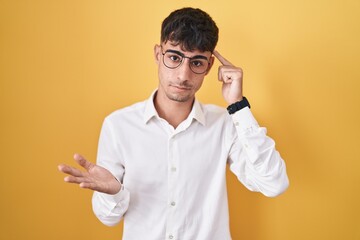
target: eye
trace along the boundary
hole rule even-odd
[[[176,62],[180,62],[181,61],[181,57],[179,55],[173,54],[169,55],[171,54],[168,54],[168,57],[171,61]]]
[[[192,66],[199,68],[200,67],[202,67],[207,63],[203,60],[192,60],[191,63]]]

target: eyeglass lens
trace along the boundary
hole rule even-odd
[[[189,64],[190,68],[194,73],[201,74],[205,72],[208,68],[209,63],[207,59],[204,57],[205,58],[197,57],[191,58],[183,56],[177,53],[170,51],[166,51],[164,54],[163,61],[166,67],[173,69],[174,69],[180,66],[184,59],[185,58],[189,58]]]

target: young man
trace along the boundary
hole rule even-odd
[[[157,89],[148,100],[114,112],[105,119],[100,136],[97,160],[97,166],[76,153],[74,158],[86,171],[81,171],[66,165],[59,165],[60,171],[69,174],[64,181],[78,184],[82,187],[94,190],[93,208],[96,215],[105,225],[115,225],[124,217],[123,239],[130,240],[144,239],[149,240],[169,239],[192,240],[223,240],[230,239],[226,181],[226,164],[229,164],[231,170],[248,189],[259,192],[271,197],[281,194],[289,186],[284,162],[275,148],[274,141],[266,135],[266,129],[259,127],[250,110],[250,106],[247,100],[242,94],[242,69],[234,66],[214,50],[218,39],[218,27],[208,14],[199,9],[185,8],[173,12],[163,21],[161,33],[161,44],[154,47],[154,54],[158,69],[159,84]],[[218,72],[219,79],[222,83],[222,94],[229,106],[227,110],[213,105],[203,105],[196,100],[195,95],[200,88],[205,77],[213,65],[215,56],[222,64]]]

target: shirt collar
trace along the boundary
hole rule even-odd
[[[145,124],[152,118],[156,116],[157,118],[158,116],[158,114],[155,108],[154,103],[154,98],[157,90],[155,90],[151,95],[146,102],[145,106],[144,117],[143,119]]]
[[[189,117],[190,117],[197,120],[200,123],[205,126],[205,118],[202,106],[199,102],[195,99],[192,110],[189,115]]]
[[[157,91],[156,89],[151,95],[146,102],[145,107],[144,116],[143,120],[146,125],[153,117],[159,117],[154,105],[154,98]],[[200,123],[205,126],[205,118],[202,106],[199,102],[195,99],[192,110],[191,111],[187,119],[195,119]]]

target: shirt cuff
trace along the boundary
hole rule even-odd
[[[113,195],[111,194],[102,193],[98,193],[101,197],[102,198],[106,201],[113,202],[117,204],[124,200],[129,198],[129,191],[127,189],[126,190],[122,184],[121,190],[117,193]]]
[[[235,126],[239,133],[245,133],[253,130],[259,128],[258,122],[257,122],[250,109],[248,108],[250,107],[246,107],[238,111],[231,115],[233,121]]]

